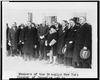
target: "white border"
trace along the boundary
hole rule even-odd
[[[3,45],[3,54],[2,52],[3,56],[2,55],[3,59],[3,62],[5,57],[4,56],[6,52],[6,29],[5,25],[6,27],[5,23],[9,23],[9,22],[11,20],[6,18],[7,13],[4,13],[10,10],[11,12],[11,10],[14,11],[14,10],[23,11],[21,10],[26,11],[27,9],[27,13],[29,11],[35,10],[35,11],[39,9],[40,10],[44,10],[42,11],[48,12],[48,9],[50,12],[50,10],[55,12],[55,10],[63,10],[61,11],[67,10],[71,12],[71,13],[75,12],[79,13],[77,12],[81,13],[82,12],[86,12],[88,13],[87,18],[88,16],[88,21],[92,26],[92,63],[93,61],[92,69],[88,70],[89,69],[76,69],[68,70],[70,69],[62,70],[64,69],[58,70],[54,70],[54,73],[57,72],[58,73],[62,73],[66,72],[71,73],[69,72],[74,72],[79,74],[78,78],[88,78],[88,77],[92,78],[96,78],[97,76],[97,3],[95,2],[60,2],[62,3],[58,2],[44,2],[40,3],[42,2],[36,3],[38,2],[30,3],[15,3],[3,2],[3,10],[2,8],[3,12],[2,11],[3,15],[3,19],[2,23],[3,21],[2,25],[3,23],[2,29],[3,35],[2,33],[3,41],[2,39]],[[17,71],[4,71],[4,65],[3,66],[3,78],[16,77],[16,74],[19,72]],[[42,68],[42,70],[40,69],[35,72],[46,72],[46,71],[48,72],[53,73],[53,72],[50,71],[52,70],[44,71]],[[8,20],[9,20],[9,21],[6,21]],[[4,64],[4,62],[2,63]],[[28,72],[30,72],[29,70]]]

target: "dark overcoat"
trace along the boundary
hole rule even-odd
[[[18,37],[17,35],[18,39],[18,48],[19,50],[22,49],[23,44],[22,44],[24,36],[24,27],[23,29],[19,28],[18,31],[18,35],[17,33]]]
[[[64,30],[62,30],[62,26],[58,31],[58,36],[59,34],[58,38],[59,36],[57,46],[57,53],[59,54],[63,54],[62,51],[63,46],[64,48],[65,43],[65,39],[67,34],[68,28],[66,26]]]
[[[18,41],[16,40],[18,40],[17,37],[17,28],[15,28],[15,30],[12,28],[11,28],[8,33],[8,40],[12,42],[11,43],[12,49],[17,49],[18,45]]]
[[[23,36],[24,40],[23,38],[24,43],[23,48],[23,53],[28,54],[30,55],[34,53],[34,47],[36,44],[36,32],[34,28],[30,28],[30,30],[27,26],[24,30],[24,36],[23,34],[24,38]]]
[[[73,56],[73,52],[75,40],[75,36],[78,28],[78,26],[74,26],[74,27],[69,29],[68,35],[66,41],[66,43],[67,47],[66,52],[64,56],[70,58],[74,57]],[[72,41],[72,43],[69,42]]]
[[[73,61],[76,62],[84,62],[91,63],[92,51],[91,53],[92,43],[92,28],[90,24],[86,23],[85,24],[81,26],[78,30],[76,34],[76,38],[75,43],[73,54]],[[87,49],[91,50],[90,51],[90,57],[87,59],[81,59],[80,56],[80,50],[83,49],[84,46],[88,48]]]
[[[24,40],[25,34],[24,34],[26,29],[24,28],[19,30],[19,35],[18,33],[19,37],[18,36],[19,40],[20,41],[22,42],[20,43],[24,42]]]
[[[53,51],[53,55],[56,56],[57,54],[57,45],[58,37],[58,33],[56,31],[55,33],[49,34],[48,34],[47,38],[47,42],[48,46],[53,39],[57,41],[56,42],[55,44],[51,46],[51,48]]]
[[[11,28],[7,27],[6,32],[6,49],[9,50],[10,50],[10,46],[8,44],[9,41],[8,38],[9,29]]]

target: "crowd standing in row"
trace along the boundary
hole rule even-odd
[[[91,51],[92,43],[92,30],[91,25],[86,22],[86,18],[84,17],[83,17],[76,18],[71,18],[68,23],[66,20],[62,20],[61,24],[57,22],[53,22],[51,25],[46,24],[46,22],[47,21],[43,20],[42,24],[37,24],[30,22],[29,21],[26,25],[22,24],[18,26],[17,26],[16,22],[13,23],[11,28],[9,28],[8,24],[6,24],[7,28],[7,35],[6,33],[7,39],[7,50],[8,56],[16,56],[20,55],[25,61],[30,60],[37,60],[35,59],[44,60],[42,59],[48,60],[49,58],[49,60],[48,64],[59,65],[59,64],[63,64],[68,67],[73,66],[71,67],[78,68],[91,68],[92,54],[92,49]],[[86,49],[85,50],[89,49],[90,51],[90,57],[86,59],[82,59],[80,56],[80,52],[82,49]],[[79,20],[79,21],[77,20],[78,18]]]

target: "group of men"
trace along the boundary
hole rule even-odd
[[[28,60],[38,59],[41,60],[46,60],[50,59],[48,63],[51,64],[56,65],[63,64],[68,67],[81,68],[91,68],[92,60],[92,29],[91,25],[86,22],[86,18],[82,16],[78,18],[71,18],[69,21],[69,22],[65,20],[62,20],[61,24],[57,22],[55,23],[54,21],[51,25],[47,25],[45,20],[43,20],[42,24],[37,25],[31,22],[28,22],[26,25],[22,24],[18,26],[17,25],[15,21],[10,29],[8,25],[7,23],[7,26],[7,46],[8,55],[14,56],[17,55],[17,56],[19,55],[23,57],[23,59]],[[90,52],[90,54],[88,58],[82,58],[80,55],[80,53],[82,49],[85,50],[89,50]],[[87,53],[86,53],[82,56],[87,56]],[[64,49],[65,47],[65,51]],[[51,53],[53,54],[50,54]]]

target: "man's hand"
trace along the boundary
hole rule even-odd
[[[74,43],[72,42],[74,41],[69,41],[70,44]]]
[[[37,45],[35,45],[35,48],[37,48]]]
[[[87,49],[88,48],[84,46],[83,49]]]
[[[48,45],[51,46],[51,44]]]
[[[8,45],[11,46],[11,44],[12,43],[8,42]]]
[[[40,36],[40,39],[46,38],[44,36]]]
[[[45,42],[45,46],[47,46],[47,39]]]
[[[41,39],[46,38],[43,36],[41,36]]]
[[[65,47],[67,47],[67,44],[65,44]]]
[[[21,42],[21,41],[22,40],[18,41]]]
[[[24,44],[24,42],[21,43]]]
[[[42,36],[42,38],[45,38],[45,36]]]
[[[40,38],[41,39],[42,39],[41,35]]]

